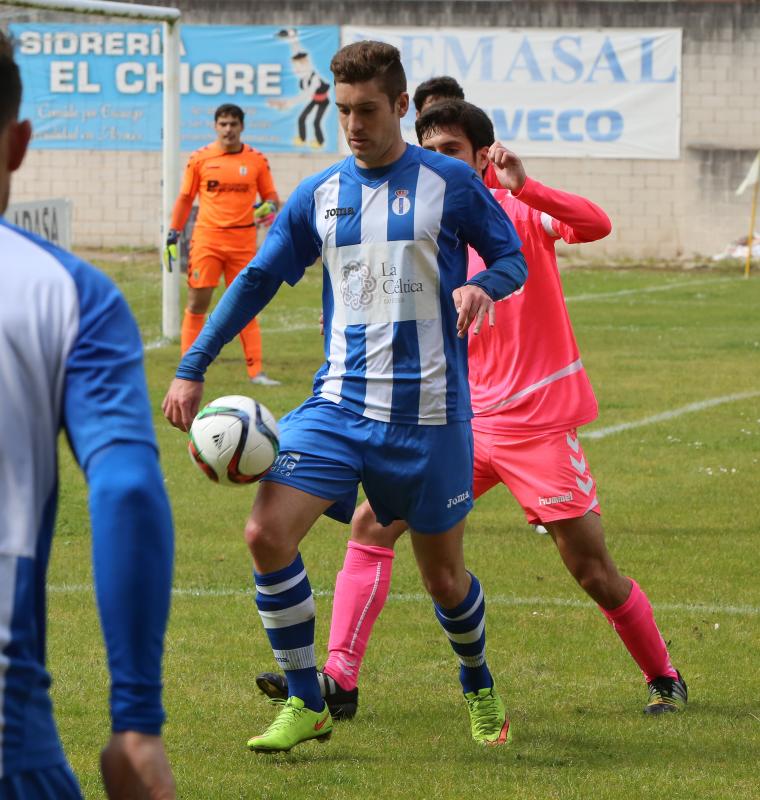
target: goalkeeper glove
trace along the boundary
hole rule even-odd
[[[268,227],[273,223],[278,207],[276,202],[272,200],[265,200],[254,205],[254,222],[257,227]]]
[[[178,259],[178,249],[177,244],[180,237],[180,232],[174,229],[170,229],[168,233],[164,250],[164,256],[169,273],[172,271],[172,263]]]

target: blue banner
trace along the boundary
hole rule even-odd
[[[265,152],[337,152],[337,124],[329,62],[340,46],[338,26],[307,26],[296,28],[187,25],[181,28],[181,150],[193,150],[215,139],[212,114],[221,103],[237,103],[246,113],[243,141]],[[160,25],[13,24],[9,28],[17,43],[16,55],[24,85],[22,116],[31,120],[34,130],[32,148],[153,151],[161,149],[163,61]]]

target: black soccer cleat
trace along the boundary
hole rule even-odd
[[[685,709],[688,697],[687,686],[679,671],[677,679],[667,676],[660,676],[648,683],[649,689],[649,700],[644,710],[644,714],[658,714],[681,711]]]
[[[333,720],[350,720],[356,715],[358,706],[358,687],[351,690],[345,690],[329,675],[319,670],[317,674],[321,693],[326,702]],[[271,699],[287,700],[288,695],[288,685],[286,676],[279,673],[264,672],[256,676],[256,683],[261,692]]]

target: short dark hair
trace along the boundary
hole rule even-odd
[[[452,77],[448,76],[437,76],[429,79],[418,85],[413,97],[413,102],[417,112],[421,112],[426,100],[431,96],[443,99],[464,99],[464,91],[460,84]]]
[[[484,147],[490,147],[495,140],[493,124],[485,112],[477,106],[462,100],[446,100],[432,105],[422,113],[416,121],[415,125],[418,141],[422,144],[423,140],[437,131],[455,127],[461,130],[470,142],[475,152]]]
[[[377,79],[392,105],[407,88],[406,77],[398,48],[383,42],[365,40],[345,46],[333,56],[330,67],[335,83],[359,83]]]
[[[0,128],[4,127],[10,121],[17,118],[21,102],[22,92],[22,86],[19,69],[14,58],[13,41],[0,30]]]
[[[231,116],[240,120],[243,124],[245,115],[242,109],[238,105],[227,103],[219,106],[216,110],[214,116],[214,123],[222,116]]]

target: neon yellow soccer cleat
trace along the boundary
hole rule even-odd
[[[468,691],[465,695],[470,717],[472,736],[477,743],[489,746],[497,746],[506,744],[511,741],[512,733],[509,719],[506,714],[504,703],[493,688],[487,689],[480,689],[477,693]]]
[[[287,752],[300,743],[313,739],[323,742],[330,739],[333,728],[333,722],[326,704],[321,712],[316,712],[305,707],[303,701],[296,697],[289,697],[280,710],[276,718],[262,735],[253,737],[246,744],[251,751],[267,753]]]

